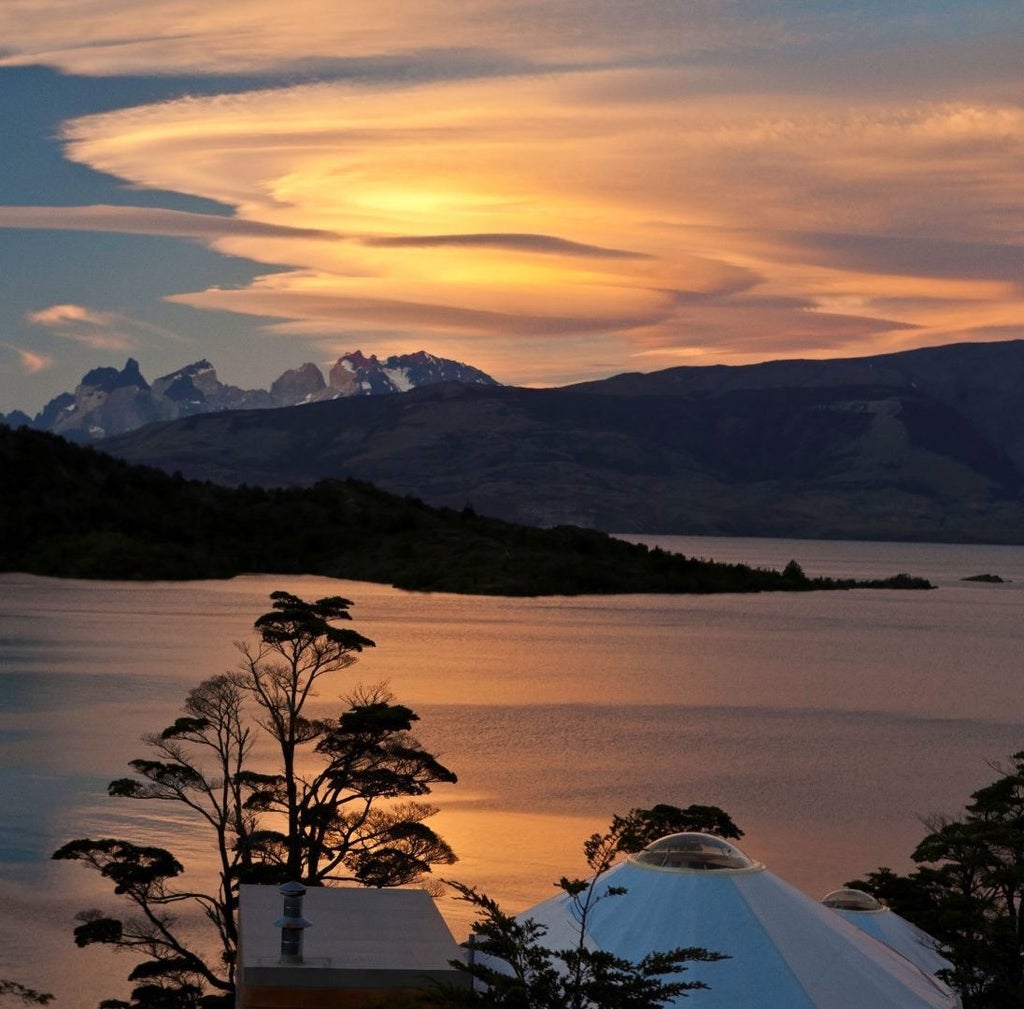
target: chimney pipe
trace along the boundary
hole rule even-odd
[[[312,924],[302,917],[303,897],[307,889],[298,882],[292,881],[281,886],[278,891],[283,897],[283,916],[274,922],[274,926],[281,929],[281,947],[280,964],[303,964],[302,948],[303,942],[303,930]]]

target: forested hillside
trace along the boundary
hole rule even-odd
[[[0,498],[0,569],[64,577],[124,579],[187,579],[228,577],[242,573],[314,574],[392,584],[407,589],[507,595],[648,592],[735,592],[848,588],[855,582],[807,579],[795,562],[784,573],[706,562],[620,541],[598,532],[568,526],[544,530],[479,516],[471,510],[434,509],[415,499],[395,497],[359,481],[325,481],[306,489],[227,488],[129,464],[46,433],[0,426],[0,473],[5,491]],[[929,585],[905,576],[879,584],[915,588]]]

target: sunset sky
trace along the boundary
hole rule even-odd
[[[307,360],[326,365],[352,349],[384,356],[423,349],[478,366],[506,384],[552,385],[682,364],[745,363],[783,357],[856,356],[957,342],[1024,337],[1024,6],[1020,0],[353,0],[5,0],[0,5],[0,411],[35,411],[95,365],[117,365],[134,356],[149,380],[206,356],[223,381],[254,388]]]

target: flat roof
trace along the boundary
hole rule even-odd
[[[464,951],[459,947],[430,895],[422,889],[346,887],[309,887],[303,899],[302,915],[310,924],[303,932],[303,964],[336,970],[373,971],[451,971],[449,960],[462,959]],[[243,969],[272,967],[280,963],[281,929],[273,925],[283,914],[283,899],[276,886],[243,884],[240,888],[239,922],[240,926],[240,965]]]

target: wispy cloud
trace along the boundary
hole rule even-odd
[[[278,332],[329,333],[337,331],[341,320],[364,331],[404,329],[415,329],[423,333],[457,331],[512,338],[519,336],[553,336],[600,331],[622,332],[649,323],[660,314],[652,307],[633,315],[588,314],[583,311],[556,313],[504,312],[440,303],[268,289],[256,290],[211,290],[195,294],[174,296],[170,300],[195,307],[298,320],[287,326],[274,327]]]
[[[60,304],[29,313],[27,320],[34,324],[49,327],[59,327],[84,323],[89,324],[103,326],[109,325],[112,317],[111,313],[101,313],[90,310],[82,306],[67,304]]]
[[[1003,243],[898,235],[817,232],[807,233],[779,234],[791,243],[795,255],[845,271],[869,270],[875,273],[909,277],[943,278],[953,281],[988,281],[1018,286],[1024,285],[1024,244],[1010,241]]]
[[[463,234],[455,235],[388,236],[363,239],[365,245],[386,248],[425,248],[448,247],[481,248],[602,259],[650,259],[647,254],[583,244],[548,235],[530,234]]]
[[[154,336],[163,341],[182,342],[179,335],[166,329],[118,312],[96,310],[73,304],[57,304],[28,313],[26,321],[33,325],[44,328],[56,336],[98,350],[134,351],[149,338]]]
[[[43,372],[51,368],[55,362],[53,356],[4,342],[2,346],[17,356],[19,370],[25,374],[31,375]]]
[[[580,0],[464,0],[454,9],[449,0],[417,0],[413,2],[354,2],[341,13],[333,0],[294,0],[285,6],[274,0],[223,0],[215,5],[194,4],[186,0],[152,0],[143,7],[132,0],[93,0],[84,8],[67,0],[7,0],[0,8],[0,34],[7,51],[0,65],[47,64],[75,74],[312,72],[340,71],[339,59],[385,64],[399,55],[400,67],[416,66],[418,53],[432,54],[439,70],[475,53],[478,64],[490,53],[499,64],[515,53],[536,63],[556,65],[653,59],[661,54],[699,54],[740,46],[750,49],[790,43],[808,33],[806,27],[793,29],[777,16],[737,17],[728,6],[711,0],[680,4],[666,0],[639,0],[630,4],[597,4]]]
[[[112,205],[86,206],[0,206],[0,228],[89,231],[153,235],[204,240],[211,243],[220,238],[235,236],[253,238],[334,240],[340,236],[312,228],[296,228],[225,216],[171,210],[161,208]]]

